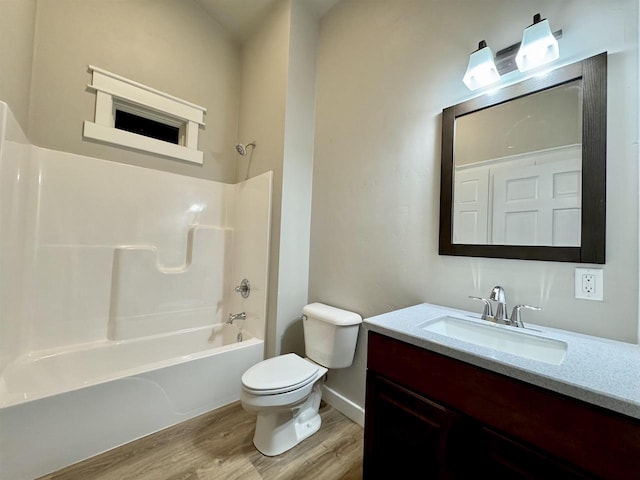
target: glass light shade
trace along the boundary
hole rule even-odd
[[[533,24],[524,30],[521,45],[515,59],[519,71],[524,72],[550,62],[559,58],[559,49],[557,41],[550,29],[548,20],[546,19]]]
[[[475,90],[479,88],[493,83],[499,80],[500,76],[495,65],[493,54],[489,47],[485,47],[476,51],[471,54],[466,72],[462,80],[470,90]]]

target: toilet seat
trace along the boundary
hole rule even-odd
[[[249,393],[256,395],[272,395],[287,392],[301,388],[316,380],[320,367],[308,360],[306,360],[293,353],[289,353],[268,359],[262,361],[250,368],[243,374],[241,379],[244,390]]]

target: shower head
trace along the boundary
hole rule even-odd
[[[255,148],[256,144],[255,145],[255,141],[252,142],[246,145],[242,144],[236,144],[235,147],[236,151],[242,156],[245,156],[247,153],[247,147],[251,147]]]

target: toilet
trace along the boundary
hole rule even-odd
[[[248,369],[242,376],[242,386],[240,394],[241,404],[246,411],[257,415],[253,444],[263,454],[269,456],[278,455],[290,449],[319,430],[321,423],[319,412],[322,384],[329,368],[345,368],[352,364],[356,347],[358,332],[362,319],[358,314],[320,303],[312,303],[303,308],[303,324],[306,358],[290,353],[264,360]]]

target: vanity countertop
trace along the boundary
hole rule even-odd
[[[479,346],[425,330],[420,327],[429,321],[442,316],[456,314],[462,318],[471,316],[480,321],[477,313],[424,303],[364,319],[365,328],[414,345],[538,386],[633,417],[640,419],[640,346],[632,344],[526,323],[526,333],[564,341],[568,346],[564,361],[559,365],[549,364]],[[496,325],[497,328],[515,328]]]

